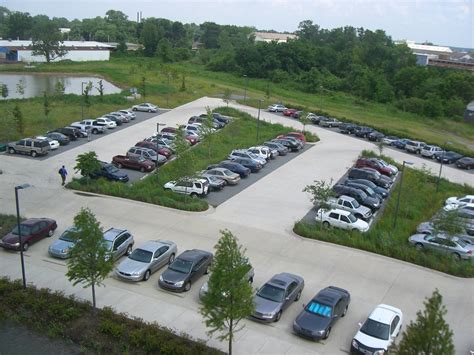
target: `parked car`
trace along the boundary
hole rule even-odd
[[[147,148],[139,147],[130,147],[126,154],[129,157],[134,157],[136,158],[141,157],[145,159],[150,160],[157,165],[163,164],[167,161],[166,157],[160,154],[157,154],[155,150]]]
[[[250,284],[254,283],[253,282],[254,277],[255,273],[253,268],[251,264],[248,264],[248,270],[245,276],[245,280]],[[199,299],[202,300],[205,295],[209,292],[209,286],[208,282],[205,282],[200,289],[199,294]],[[225,296],[225,291],[223,291],[223,295]]]
[[[370,187],[364,184],[359,184],[354,182],[353,180],[347,179],[343,184],[354,188],[359,189],[365,192],[368,196],[377,200],[381,203],[383,199],[383,197],[377,193]]]
[[[355,182],[353,183],[361,184],[367,186],[371,188],[378,194],[384,198],[388,197],[389,193],[389,190],[386,189],[378,186],[374,183],[371,181],[364,179],[351,179],[350,181]]]
[[[137,142],[134,147],[139,147],[151,149],[155,151],[157,153],[163,156],[167,159],[169,160],[173,153],[170,149],[158,144],[148,141],[144,140],[144,141]]]
[[[332,187],[337,196],[346,195],[354,198],[361,204],[372,209],[372,210],[376,210],[380,208],[381,204],[378,198],[369,197],[363,190],[346,185],[338,184]]]
[[[304,286],[304,279],[300,276],[289,273],[281,273],[275,275],[258,290],[254,298],[255,309],[251,316],[254,319],[263,322],[277,322],[279,321],[284,310],[292,304],[300,299]]]
[[[380,304],[374,309],[363,324],[359,323],[360,328],[352,340],[351,345],[350,354],[386,354],[388,350],[399,334],[402,327],[403,319],[403,314],[400,309],[384,304]]]
[[[202,173],[203,176],[215,176],[222,179],[226,181],[226,184],[231,185],[237,185],[240,180],[240,178],[239,174],[237,174],[225,168],[217,168],[219,167],[204,171]]]
[[[313,124],[318,125],[319,125],[321,118],[325,116],[321,116],[313,114],[312,115],[308,115],[308,118]]]
[[[351,212],[339,209],[333,209],[329,210],[319,209],[315,218],[315,221],[321,223],[326,227],[332,227],[344,229],[354,231],[352,230],[357,230],[361,232],[367,232],[369,228],[369,224],[361,219],[356,218]]]
[[[278,139],[273,139],[272,142],[281,144],[288,148],[290,151],[294,152],[298,152],[302,147],[302,145],[298,143],[293,140],[291,140],[288,138],[282,138]]]
[[[300,314],[296,318],[293,324],[293,329],[296,334],[315,340],[328,339],[332,329],[339,319],[344,317],[347,313],[351,298],[348,290],[333,286],[329,286],[318,292],[304,308]]]
[[[236,158],[246,158],[254,160],[257,163],[263,166],[267,163],[266,159],[259,157],[256,155],[252,153],[247,151],[248,150],[236,149],[238,150],[234,150],[229,154],[228,159],[233,160]]]
[[[155,169],[155,164],[154,162],[143,157],[117,155],[112,158],[112,163],[120,169],[124,167],[131,169],[139,170],[142,172],[147,172],[151,171]]]
[[[465,157],[458,159],[455,164],[457,168],[470,170],[474,168],[474,158],[468,157]]]
[[[60,145],[68,145],[70,142],[70,138],[65,135],[61,133],[57,132],[52,132],[45,134],[46,137],[57,141],[58,141]]]
[[[398,172],[398,168],[394,165],[388,163],[384,160],[379,158],[373,158],[385,167],[390,169],[392,171],[393,175],[396,175]]]
[[[447,210],[451,210],[456,209],[467,204],[474,203],[474,195],[466,195],[462,197],[450,197],[446,199],[445,203],[445,207],[450,206]]]
[[[386,136],[381,139],[381,140],[383,144],[391,146],[397,141],[400,139],[399,137],[395,136]]]
[[[69,227],[62,233],[58,240],[55,241],[49,246],[48,251],[49,255],[56,258],[65,259],[69,258],[70,254],[70,251],[76,242],[76,237],[72,234],[78,231],[75,227]]]
[[[363,168],[359,169],[357,168],[353,168],[349,170],[348,177],[350,179],[363,179],[368,180],[374,183],[378,186],[387,189],[393,184],[393,181],[389,178],[380,174],[380,173],[375,170],[368,168]]]
[[[171,142],[166,139],[159,138],[154,136],[147,138],[144,140],[152,143],[156,146],[155,147],[161,148],[165,148],[173,152],[175,148],[172,142]]]
[[[379,172],[379,173],[390,177],[390,176],[394,175],[393,170],[381,164],[377,159],[373,158],[359,158],[356,162],[355,167],[358,168],[367,168],[365,167],[371,168]]]
[[[48,137],[44,136],[36,136],[35,138],[40,140],[44,140],[47,141],[50,146],[50,150],[55,150],[59,148],[60,147],[60,143],[58,141]]]
[[[351,123],[341,123],[338,128],[340,133],[346,134],[350,134],[353,133],[358,126],[358,125]]]
[[[215,118],[213,114],[211,114],[212,118],[213,126],[215,129],[220,129],[224,127],[227,123],[228,122],[224,122],[216,118]],[[199,118],[203,119],[207,119],[208,115],[206,114],[208,113],[199,115]],[[191,123],[193,122],[188,122]],[[202,124],[202,121],[201,122]]]
[[[447,151],[449,152],[442,152],[435,154],[435,158],[440,162],[443,162],[443,164],[448,164],[455,163],[455,162],[463,157],[461,154],[451,151]]]
[[[165,189],[168,189],[174,192],[183,194],[188,195],[194,198],[200,196],[202,197],[208,194],[209,190],[209,183],[206,179],[202,178],[183,178],[180,180],[167,182],[164,186]]]
[[[122,255],[129,256],[132,252],[134,242],[134,238],[132,234],[128,230],[115,228],[111,228],[105,231],[103,237],[107,247],[109,255],[109,257],[115,260],[119,259]]]
[[[464,242],[464,241],[457,237],[449,237],[444,234],[440,233],[435,235],[419,234],[412,235],[409,239],[409,243],[415,246],[418,250],[429,249],[439,252],[452,255],[455,259],[459,260],[461,259],[472,260],[473,256],[474,245],[468,244]]]
[[[246,150],[251,153],[252,153],[261,158],[266,160],[267,161],[274,158],[274,157],[271,156],[271,153],[268,147],[263,146],[260,146],[256,147],[251,147]]]
[[[268,106],[268,111],[271,112],[282,112],[287,109],[284,105],[280,104],[274,104],[270,106]]]
[[[302,142],[302,143],[306,143],[306,139],[303,133],[301,132],[289,132],[286,134],[277,136],[276,138],[280,139],[280,138],[284,139],[289,137],[294,138]]]
[[[136,114],[131,110],[121,110],[117,111],[125,115],[131,120],[135,120],[136,118]]]
[[[203,114],[202,116],[192,116],[188,121],[189,124],[198,124],[202,126],[205,123],[207,119],[207,114]],[[219,129],[225,126],[224,125],[224,124],[216,120],[213,119],[215,118],[211,118],[210,124],[211,122],[211,127],[215,129]]]
[[[121,126],[124,122],[122,117],[120,115],[120,117],[115,115],[109,114],[105,114],[107,115],[103,115],[102,118],[106,118],[116,123],[117,126]]]
[[[367,136],[375,130],[371,128],[364,126],[358,126],[354,131],[354,134],[358,137],[365,138],[369,137]]]
[[[143,103],[136,105],[132,106],[132,110],[135,111],[137,111],[153,113],[157,112],[158,108],[157,106],[150,103]]]
[[[104,162],[100,162],[101,168],[91,174],[92,179],[93,178],[100,178],[102,177],[107,179],[108,180],[122,182],[126,182],[130,181],[128,175],[120,171],[115,165]]]
[[[420,154],[424,157],[430,158],[433,159],[435,158],[435,154],[440,153],[444,151],[443,149],[437,146],[431,145],[425,145],[421,150]]]
[[[283,115],[289,117],[293,117],[291,116],[299,110],[295,109],[288,108],[282,111]]]
[[[278,150],[277,151],[280,156],[284,156],[287,155],[288,151],[288,148],[281,144],[274,142],[266,142],[262,144],[272,149]]]
[[[474,223],[465,222],[463,221],[460,225],[460,234],[455,235],[466,243],[470,244],[474,244]],[[416,230],[417,234],[426,234],[431,235],[440,232],[445,232],[443,231],[439,231],[435,230],[435,227],[433,221],[434,217],[431,221],[423,222],[418,225]]]
[[[152,240],[146,242],[135,249],[133,251],[126,259],[122,261],[116,269],[116,275],[121,278],[131,281],[146,281],[150,278],[151,274],[155,272],[164,266],[170,264],[174,261],[177,251],[177,244],[168,240]]]
[[[123,123],[128,123],[132,120],[131,119],[128,114],[125,114],[119,111],[115,112],[112,112],[108,114],[111,115],[118,117],[122,120]]]
[[[218,191],[222,190],[225,186],[226,184],[225,180],[222,179],[215,176],[198,176],[199,179],[204,179],[208,182],[210,191]]]
[[[186,292],[191,289],[191,285],[203,275],[209,273],[209,269],[213,259],[213,254],[206,251],[195,249],[187,250],[178,256],[168,267],[159,278],[159,286],[164,289],[179,292]]]
[[[47,133],[56,132],[60,133],[66,136],[71,140],[69,141],[74,141],[80,138],[79,130],[76,128],[71,128],[61,127],[63,128],[58,128],[52,131],[50,131]]]
[[[408,140],[405,145],[405,150],[408,152],[413,153],[420,154],[421,151],[426,144],[423,142],[418,141]]]
[[[367,207],[362,205],[354,198],[349,196],[342,195],[337,198],[332,198],[328,199],[328,203],[330,207],[334,209],[338,209],[350,212],[357,218],[362,220],[367,221],[372,217],[372,213],[371,209]]]
[[[225,124],[226,125],[230,122],[231,118],[232,117],[226,116],[225,116],[217,112],[213,112],[212,114],[215,119]]]
[[[18,141],[9,143],[7,145],[7,149],[8,153],[13,154],[17,153],[18,154],[25,154],[30,155],[33,157],[40,156],[48,154],[51,149],[49,142],[45,140],[41,139],[25,138]]]
[[[231,161],[239,164],[249,169],[252,173],[256,173],[261,170],[263,166],[258,162],[250,158],[240,157],[233,157]]]
[[[78,131],[75,131],[77,138],[86,138],[93,133],[91,133],[91,128],[89,127],[77,127],[70,125],[70,126],[63,127],[67,129],[73,129]]]
[[[330,127],[328,128],[338,127],[341,123],[340,121],[334,118],[327,118],[323,120],[323,119],[320,120],[319,125],[323,127]]]
[[[399,149],[404,150],[406,145],[409,140],[404,138],[402,139],[397,140],[391,144],[394,146]]]
[[[100,134],[105,132],[106,128],[104,125],[99,124],[96,120],[90,119],[80,121],[71,123],[70,127],[71,126],[82,130],[87,130],[92,133],[95,134]]]
[[[97,125],[106,127],[108,129],[113,129],[117,127],[117,123],[114,121],[108,118],[104,117],[100,117],[95,120],[97,123]]]
[[[385,136],[383,133],[377,131],[373,131],[367,135],[368,140],[371,141],[378,142],[382,140]]]
[[[207,170],[212,169],[218,167],[225,168],[235,173],[240,175],[241,178],[247,177],[251,172],[252,171],[248,168],[234,161],[223,161],[218,164],[213,164],[208,166]]]
[[[19,235],[21,232],[21,236],[23,251],[28,251],[29,246],[47,237],[51,237],[57,228],[57,224],[55,220],[48,218],[30,218],[20,223],[20,230],[17,225],[7,234],[0,240],[0,246],[6,249],[20,251],[20,244]]]

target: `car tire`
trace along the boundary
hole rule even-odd
[[[150,113],[152,113],[152,110],[150,109],[147,111]]]
[[[145,172],[145,168],[144,167],[140,167],[140,172],[144,173]]]
[[[130,244],[127,248],[125,255],[128,256],[132,253],[132,248],[134,247]]]
[[[98,134],[98,130],[97,129],[93,129],[92,132],[94,134]]]
[[[37,156],[37,152],[33,150],[34,151],[30,151],[32,152],[30,153],[33,158]]]
[[[341,317],[345,317],[345,316],[347,313],[348,309],[348,305],[347,304],[344,310],[342,315],[341,316]]]
[[[29,243],[28,242],[24,242],[26,243],[23,243],[23,252],[26,252],[27,251],[29,247]]]
[[[147,281],[150,277],[151,275],[151,271],[149,270],[147,270],[144,275],[143,280],[143,281]]]
[[[123,169],[123,165],[121,163],[117,163],[117,168],[121,169],[122,167]]]
[[[328,339],[329,336],[331,332],[331,328],[329,327],[324,335],[323,339]]]
[[[275,322],[277,322],[281,319],[282,311],[279,311],[276,316],[275,318]]]
[[[52,229],[48,231],[47,237],[52,237],[54,233],[54,229],[53,231]]]
[[[174,253],[170,255],[168,262],[168,264],[171,264],[175,259],[175,255]]]
[[[209,264],[206,268],[205,272],[204,273],[205,275],[209,274]]]
[[[199,196],[194,192],[190,194],[191,198],[195,199]]]
[[[456,261],[462,260],[461,259],[461,258],[460,254],[456,253],[453,253],[453,256]]]
[[[8,151],[9,153],[10,154],[15,154],[15,149],[11,148],[10,147]]]
[[[330,223],[326,221],[325,222],[324,220],[323,225],[325,228],[329,228],[330,227]]]
[[[415,245],[416,249],[421,250],[425,249],[424,248],[423,244],[419,243],[416,243]]]
[[[191,282],[189,281],[185,284],[184,291],[184,292],[188,292],[191,288]]]
[[[297,294],[295,298],[294,302],[297,302],[301,297],[302,291],[300,290]]]
[[[132,108],[132,111],[137,111],[137,108]]]

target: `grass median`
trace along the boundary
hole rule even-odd
[[[131,199],[188,211],[205,211],[208,207],[208,203],[201,198],[193,199],[188,196],[174,193],[163,188],[164,184],[169,181],[178,179],[183,176],[181,167],[183,161],[192,166],[194,171],[205,170],[209,164],[217,163],[226,159],[228,155],[233,149],[250,147],[274,138],[278,135],[292,130],[279,124],[273,124],[260,120],[259,139],[256,138],[257,121],[249,115],[240,111],[231,108],[223,107],[215,110],[235,118],[226,127],[213,134],[211,138],[204,141],[186,151],[181,158],[167,163],[156,172],[141,180],[129,185],[116,182],[110,182],[102,179],[89,181],[82,179],[76,179],[68,184],[69,188],[88,192],[92,192]]]
[[[455,184],[443,179],[440,183],[439,193],[435,191],[437,178],[428,172],[405,168],[396,228],[393,228],[399,184],[395,187],[390,196],[382,216],[369,232],[363,234],[355,231],[351,232],[345,230],[320,228],[320,224],[301,221],[294,224],[294,232],[301,236],[351,247],[391,257],[461,277],[474,277],[474,263],[467,261],[456,261],[451,256],[427,251],[419,251],[413,246],[409,244],[408,239],[411,235],[416,233],[416,228],[419,223],[430,220],[435,213],[443,206],[446,198],[453,196],[463,196],[467,194],[474,194],[474,188],[464,185]]]

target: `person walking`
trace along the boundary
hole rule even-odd
[[[64,165],[63,165],[61,169],[60,168],[58,172],[61,177],[62,181],[62,185],[64,186],[65,184],[67,173],[67,171]]]

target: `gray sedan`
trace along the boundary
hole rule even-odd
[[[177,251],[177,246],[174,242],[165,240],[157,240],[153,241],[149,241],[134,250],[128,257],[128,258],[120,263],[116,270],[116,275],[124,279],[131,281],[146,281],[150,278],[151,274],[155,272],[162,267],[173,262]]]
[[[467,244],[461,239],[457,237],[448,238],[443,234],[432,235],[420,234],[416,234],[409,237],[409,242],[414,245],[418,250],[422,250],[425,248],[434,250],[439,252],[453,255],[457,260],[462,259],[471,260],[473,257],[474,245]]]
[[[283,311],[293,303],[299,300],[304,286],[304,279],[300,276],[288,273],[281,273],[272,277],[272,279],[262,286],[254,297],[255,310],[251,317],[256,320],[263,322],[276,322],[280,320]]]
[[[74,227],[69,227],[62,233],[58,240],[54,241],[49,247],[48,252],[50,256],[58,258],[65,259],[69,258],[69,254],[70,250],[75,244],[75,239],[73,233],[78,230]]]

